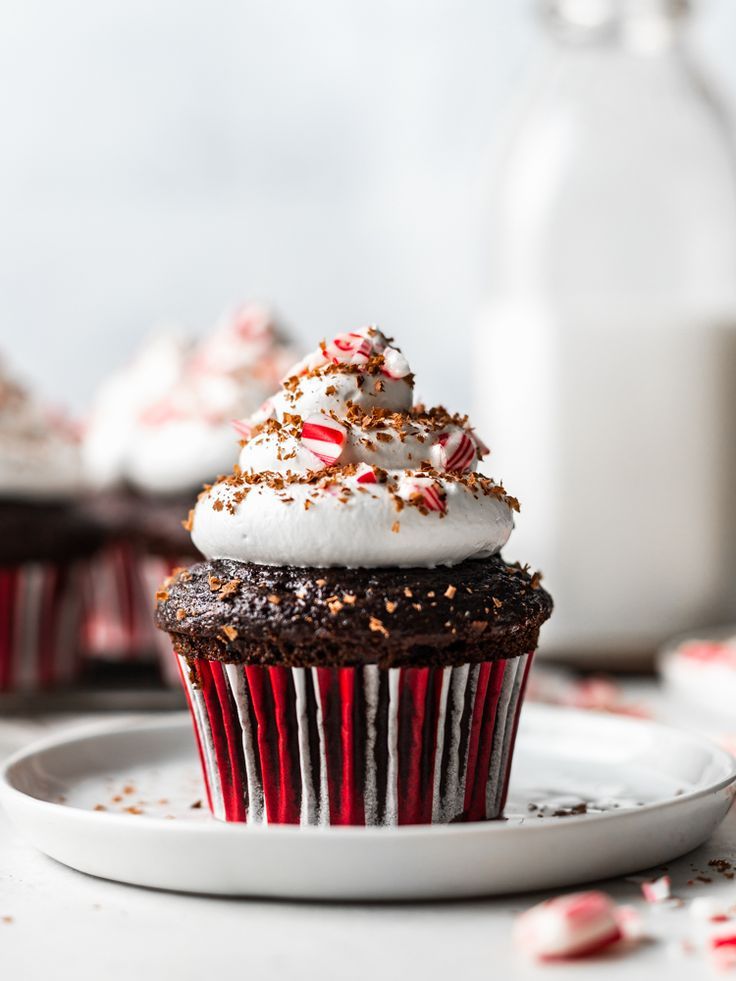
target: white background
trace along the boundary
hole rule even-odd
[[[0,0],[0,349],[13,366],[52,397],[83,408],[99,377],[134,350],[137,340],[157,321],[172,320],[201,331],[224,307],[246,296],[272,298],[303,341],[368,321],[377,321],[401,340],[418,375],[420,394],[468,407],[469,354],[464,340],[483,293],[483,206],[490,180],[492,151],[510,105],[541,53],[531,0],[147,0]],[[703,0],[694,39],[732,101],[736,95],[736,4],[729,0]]]

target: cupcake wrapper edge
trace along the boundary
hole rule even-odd
[[[41,562],[28,562],[16,566],[0,567],[0,692],[32,691],[50,689],[68,684],[76,678],[80,670],[79,647],[82,606],[80,568],[75,562],[64,565]]]
[[[312,825],[384,825],[441,823],[496,818],[502,813],[523,692],[532,655],[447,668],[293,668],[244,665],[178,658],[196,730],[211,810],[221,820]]]

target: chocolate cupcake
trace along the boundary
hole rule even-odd
[[[78,504],[83,482],[78,440],[72,428],[60,417],[49,412],[18,385],[0,375],[0,692],[47,690],[65,685],[76,679],[81,670],[80,649],[82,614],[82,583],[84,568],[102,541],[102,530]]]
[[[412,405],[413,379],[403,355],[374,327],[336,338],[296,366],[257,417],[237,426],[244,437],[238,467],[202,492],[191,519],[193,542],[208,560],[176,572],[158,592],[157,624],[171,636],[190,703],[212,812],[222,820],[277,823],[389,825],[490,819],[502,814],[520,706],[540,627],[552,610],[551,598],[525,569],[505,564],[499,554],[512,529],[517,502],[500,485],[475,470],[486,451],[463,416]]]
[[[169,332],[152,337],[133,363],[108,381],[99,393],[85,437],[84,456],[89,478],[98,490],[90,505],[108,526],[108,546],[90,582],[92,616],[88,625],[88,649],[91,656],[122,660],[156,657],[161,638],[151,624],[151,592],[170,569],[200,557],[182,523],[192,506],[202,482],[232,468],[235,453],[230,420],[253,410],[263,401],[288,362],[288,350],[268,310],[250,304],[223,318],[213,332],[194,345]]]

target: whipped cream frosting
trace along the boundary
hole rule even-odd
[[[128,483],[144,492],[163,496],[187,493],[218,474],[230,470],[238,452],[232,440],[231,420],[253,411],[273,388],[294,353],[280,338],[268,309],[251,303],[224,316],[211,334],[195,345],[170,332],[152,336],[130,366],[109,380],[100,392],[89,423],[84,445],[84,460],[90,478],[98,488]]]
[[[402,353],[375,327],[369,327],[333,338],[287,372],[280,389],[251,417],[235,424],[243,439],[239,462],[231,476],[222,478],[202,493],[190,518],[193,543],[208,559],[228,558],[268,565],[372,567],[453,565],[470,558],[490,557],[504,547],[513,527],[512,513],[519,505],[499,484],[477,472],[478,461],[488,452],[463,416],[452,415],[440,407],[428,410],[413,403],[414,378]]]
[[[82,487],[82,469],[79,443],[76,432],[63,417],[55,414],[6,376],[0,364],[0,498],[18,498],[34,500],[64,499],[74,495]]]

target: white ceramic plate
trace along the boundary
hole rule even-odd
[[[145,886],[213,894],[361,900],[434,898],[497,894],[563,886],[636,871],[662,863],[693,849],[707,839],[726,814],[734,795],[734,759],[705,739],[648,722],[530,704],[523,712],[506,821],[446,826],[386,828],[337,828],[249,827],[215,822],[201,805],[203,793],[188,719],[184,715],[99,726],[36,745],[7,762],[0,783],[0,799],[17,827],[40,850],[70,867],[101,877]]]

